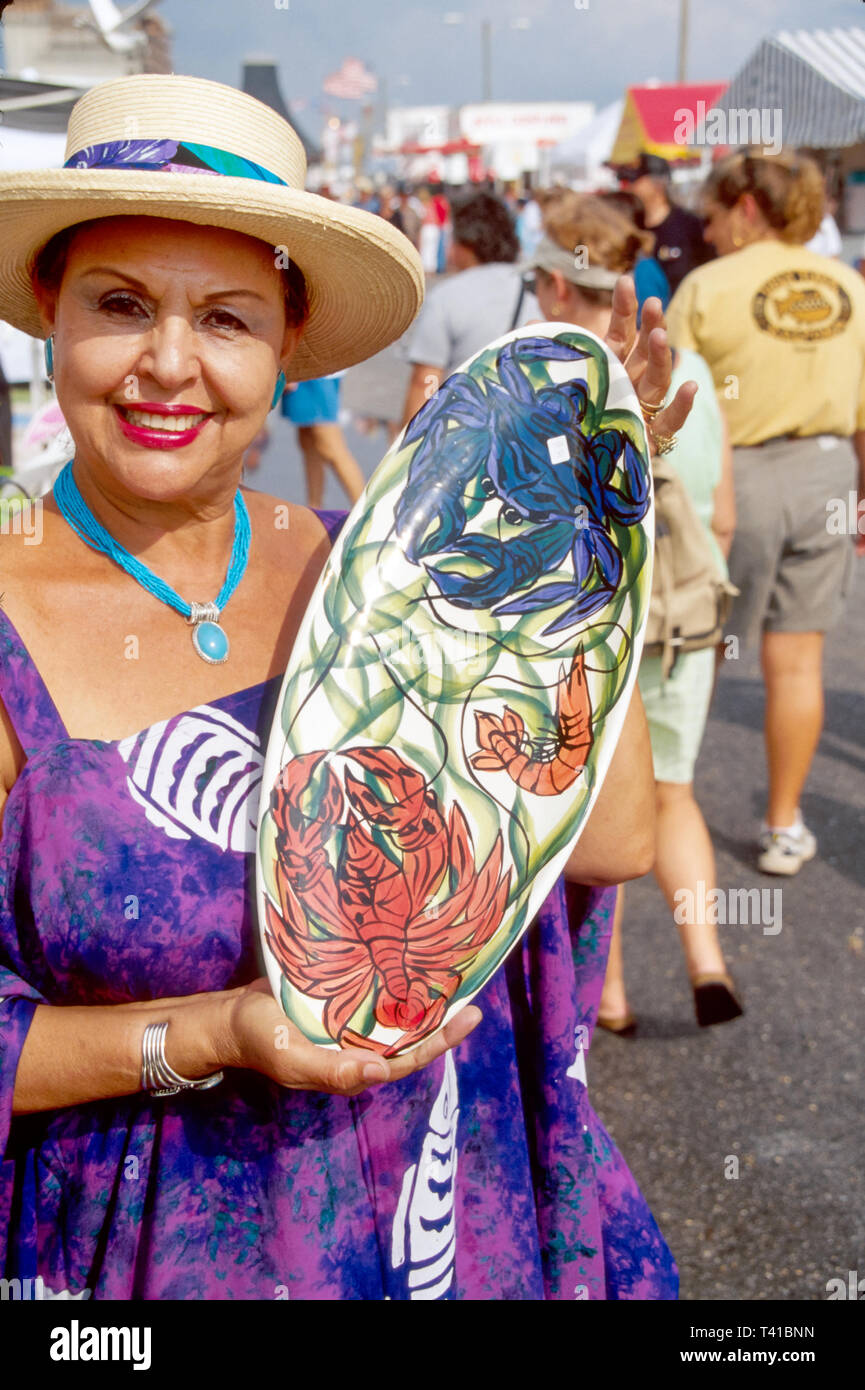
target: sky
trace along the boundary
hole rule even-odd
[[[174,29],[175,70],[237,84],[244,55],[271,56],[278,62],[285,98],[306,103],[312,129],[324,103],[341,115],[354,107],[323,96],[320,82],[348,56],[362,58],[385,84],[390,105],[463,104],[481,99],[481,20],[492,21],[492,96],[494,100],[590,100],[600,106],[620,97],[625,87],[654,78],[670,82],[676,77],[680,0],[431,0],[423,5],[410,0],[162,0],[159,10]],[[860,0],[689,0],[688,78],[693,81],[731,79],[763,37],[783,29],[865,26],[865,4]],[[443,23],[445,14],[463,14],[461,25]],[[514,29],[512,23],[528,19],[529,28]]]

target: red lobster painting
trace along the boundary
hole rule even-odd
[[[473,839],[461,808],[454,802],[445,821],[438,798],[421,773],[389,748],[352,747],[340,753],[369,773],[385,795],[345,769],[343,785],[322,751],[300,755],[286,764],[270,799],[276,830],[276,881],[280,908],[266,900],[267,940],[287,979],[306,996],[324,1001],[323,1024],[329,1036],[342,1045],[359,1046],[390,1056],[422,1039],[439,1025],[468,965],[495,934],[507,904],[511,871],[502,872],[503,846],[500,832],[481,868],[475,868]],[[365,1002],[371,1003],[376,1023],[405,1031],[389,1046],[351,1030],[349,1022]],[[448,895],[435,901],[449,873]]]
[[[572,785],[582,771],[593,743],[592,710],[585,675],[583,649],[575,652],[569,674],[562,674],[556,693],[556,733],[551,739],[530,740],[526,735],[524,720],[506,704],[502,716],[479,712],[475,714],[477,738],[481,750],[470,757],[471,766],[484,771],[506,771],[520,788],[539,795],[557,795]]]

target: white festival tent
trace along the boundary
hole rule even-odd
[[[615,185],[616,181],[611,171],[604,168],[604,163],[610,156],[621,121],[624,104],[623,100],[617,100],[601,110],[580,130],[551,149],[548,156],[551,173],[569,176],[575,183],[590,187],[606,184]]]

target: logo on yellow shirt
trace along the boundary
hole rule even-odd
[[[794,271],[782,272],[768,280],[756,294],[752,304],[752,313],[759,328],[778,339],[814,341],[831,337],[843,332],[852,310],[851,301],[845,290],[830,276],[818,272]]]

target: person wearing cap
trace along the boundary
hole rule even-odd
[[[711,259],[714,253],[704,239],[701,219],[691,212],[672,203],[669,195],[670,183],[670,167],[667,161],[659,156],[643,152],[635,164],[618,169],[619,179],[638,197],[643,209],[644,225],[654,236],[654,256],[661,264],[673,294],[689,272]]]
[[[72,109],[63,169],[0,174],[0,317],[46,341],[46,364],[76,449],[44,507],[42,545],[4,534],[0,654],[0,1260],[6,1278],[38,1277],[45,1296],[73,1299],[572,1299],[578,1283],[598,1298],[674,1298],[676,1266],[630,1174],[593,1114],[574,1062],[574,1035],[591,1017],[612,882],[644,869],[648,747],[635,705],[568,872],[587,883],[576,937],[588,962],[576,979],[562,879],[484,997],[407,1055],[389,1059],[351,1047],[337,1051],[305,1041],[274,1000],[257,956],[253,885],[262,754],[293,640],[344,513],[319,513],[240,488],[243,456],[290,379],[312,380],[379,351],[406,330],[422,303],[423,273],[416,250],[383,220],[304,191],[305,160],[298,136],[276,113],[244,93],[196,78],[142,74],[95,86]],[[660,409],[670,368],[657,332],[636,332],[633,293],[622,286],[610,337],[648,411]],[[653,420],[659,430],[680,428],[690,405],[687,392]],[[524,981],[543,978],[543,989],[529,1001]]]

